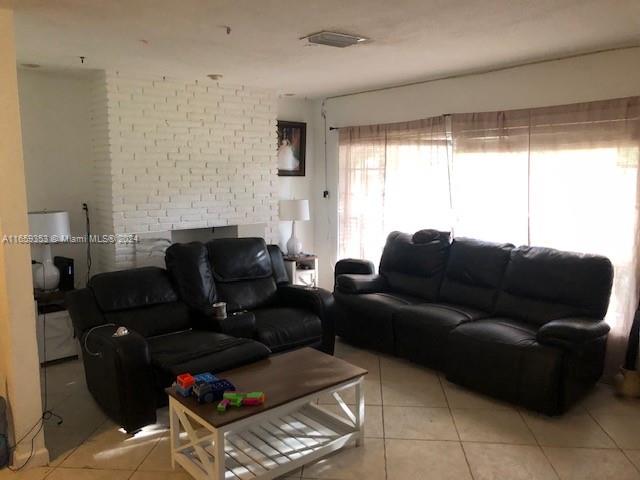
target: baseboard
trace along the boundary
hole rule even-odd
[[[47,448],[43,446],[39,449],[35,450],[32,457],[24,467],[25,470],[36,467],[41,467],[49,465],[49,453]],[[14,451],[12,458],[12,468],[19,468],[28,460],[31,453],[30,446],[30,442],[26,442],[28,447],[19,451]]]

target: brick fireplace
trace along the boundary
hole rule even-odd
[[[148,238],[171,231],[230,226],[247,227],[264,224],[264,236],[269,241],[277,241],[277,197],[276,118],[277,98],[274,92],[240,86],[221,85],[210,81],[188,81],[155,77],[125,75],[118,72],[99,72],[93,80],[92,133],[95,180],[95,198],[93,208],[93,229],[94,233],[138,234]],[[97,272],[135,266],[135,245],[116,244],[96,248]]]

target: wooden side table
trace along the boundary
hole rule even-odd
[[[310,287],[316,287],[318,280],[318,259],[316,255],[310,254],[303,254],[298,256],[284,255],[285,267],[290,280],[292,284]]]

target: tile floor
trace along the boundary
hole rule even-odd
[[[600,385],[582,402],[561,418],[550,418],[532,413],[471,392],[449,383],[438,373],[389,356],[379,355],[339,343],[336,355],[369,370],[366,382],[366,445],[360,449],[350,448],[295,472],[289,478],[346,480],[357,479],[377,480],[422,479],[480,480],[499,479],[599,479],[640,479],[640,400],[625,400],[615,397],[608,386]],[[70,362],[49,368],[49,405],[65,419],[63,425],[46,424],[45,436],[52,458],[51,466],[14,474],[5,470],[0,472],[0,479],[49,480],[186,480],[191,477],[180,471],[172,472],[170,465],[166,408],[161,411],[158,424],[147,428],[133,438],[121,432],[96,406],[87,391],[80,362]]]

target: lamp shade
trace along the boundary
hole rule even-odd
[[[285,220],[304,221],[310,219],[309,206],[309,201],[306,199],[299,199],[297,200],[280,200],[279,206],[280,208],[280,220]]]
[[[46,237],[49,241],[41,243],[56,243],[61,241],[66,237],[70,237],[70,225],[68,212],[64,211],[41,211],[37,212],[29,212],[28,216],[30,235]]]

